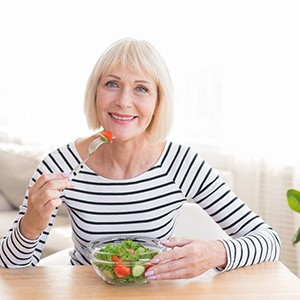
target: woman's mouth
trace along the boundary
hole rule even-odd
[[[135,118],[137,117],[134,116],[122,115],[110,113],[110,116],[114,119],[121,121],[130,121],[134,119]]]

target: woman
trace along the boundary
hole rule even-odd
[[[19,216],[12,229],[2,241],[0,256],[0,265],[6,267],[24,267],[38,264],[43,247],[60,206],[65,205],[69,213],[75,250],[71,254],[71,264],[88,264],[89,260],[82,249],[89,241],[107,235],[141,234],[161,239],[165,245],[173,250],[159,254],[153,260],[154,266],[147,271],[146,275],[149,280],[188,278],[197,276],[212,268],[222,271],[266,261],[278,260],[280,251],[280,241],[276,232],[238,198],[207,163],[194,151],[190,148],[167,140],[172,121],[173,90],[171,80],[166,66],[158,52],[147,42],[128,38],[119,40],[105,51],[96,64],[88,80],[85,98],[85,112],[89,127],[97,132],[102,128],[113,132],[115,138],[112,144],[104,144],[92,155],[78,174],[70,180],[69,174],[87,154],[89,144],[98,134],[71,143],[52,152],[43,160],[34,175],[20,211]],[[188,199],[197,203],[209,214],[232,239],[211,241],[206,241],[172,237],[180,208]]]

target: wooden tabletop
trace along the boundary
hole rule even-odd
[[[300,279],[293,274],[280,262],[271,262],[242,268],[219,274],[210,271],[198,277],[193,279],[166,281],[155,281],[138,286],[114,286],[106,283],[100,279],[91,266],[80,266],[76,267],[72,266],[35,267],[20,269],[8,269],[0,268],[0,299],[11,300],[20,299],[24,300],[28,299],[32,300],[39,299],[45,300],[56,299],[116,299],[145,300],[149,299],[153,300],[168,299],[231,299],[243,299],[241,300],[253,299],[257,300],[262,299],[285,299],[300,299]]]

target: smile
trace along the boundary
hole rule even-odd
[[[134,116],[130,117],[125,117],[117,115],[111,114],[110,114],[114,119],[124,121],[129,121],[134,119],[135,117]]]

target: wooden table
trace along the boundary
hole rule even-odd
[[[8,269],[0,268],[0,299],[7,300],[23,299],[38,300],[58,299],[60,300],[67,299],[128,299],[132,300],[137,299],[141,300],[178,299],[185,299],[189,300],[194,299],[243,299],[241,300],[252,299],[259,300],[278,299],[282,300],[291,299],[300,299],[300,280],[292,273],[280,262],[270,262],[234,270],[220,274],[210,271],[196,278],[187,280],[161,281],[156,281],[137,286],[114,286],[106,283],[100,279],[91,266],[81,266],[77,267],[67,266],[40,267],[20,269]]]

